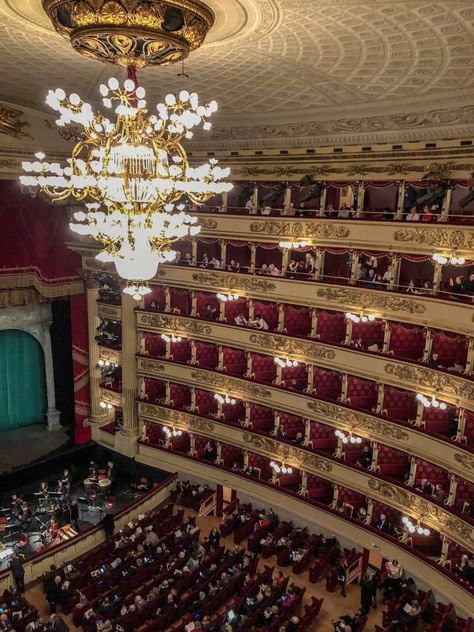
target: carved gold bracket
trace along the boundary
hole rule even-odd
[[[0,133],[19,139],[25,138],[31,138],[33,137],[22,130],[26,127],[31,127],[30,123],[20,120],[24,113],[22,110],[14,109],[0,102]]]

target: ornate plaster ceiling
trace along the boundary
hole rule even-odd
[[[474,3],[470,0],[205,0],[216,14],[216,22],[202,48],[193,53],[186,64],[189,79],[177,78],[180,66],[144,69],[140,75],[151,100],[184,87],[196,91],[204,98],[216,98],[220,107],[211,135],[197,137],[195,146],[272,146],[406,140],[474,135]],[[45,111],[44,98],[47,89],[60,86],[94,100],[98,86],[105,78],[123,71],[84,58],[73,52],[68,42],[56,34],[40,7],[40,0],[0,0],[0,58],[2,66],[0,98],[10,103]]]

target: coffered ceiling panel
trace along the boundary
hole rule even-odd
[[[216,22],[202,48],[192,53],[184,68],[189,78],[178,77],[180,66],[145,69],[139,73],[150,99],[160,99],[168,92],[186,88],[197,91],[204,98],[216,98],[220,107],[211,135],[197,137],[196,145],[229,145],[252,141],[274,145],[318,138],[321,143],[334,142],[336,137],[382,140],[386,136],[408,139],[474,134],[474,4],[469,0],[206,0],[216,15]],[[0,98],[10,103],[45,111],[44,98],[48,88],[60,86],[94,100],[99,84],[106,78],[124,71],[82,57],[73,51],[68,42],[55,32],[42,11],[40,0],[0,0],[0,59],[2,66]]]

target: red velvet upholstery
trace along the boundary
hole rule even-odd
[[[378,458],[377,471],[382,475],[391,477],[400,480],[404,480],[409,471],[409,459],[407,454],[392,448],[380,444],[378,450]]]
[[[235,317],[242,313],[248,320],[248,303],[247,299],[242,297],[238,300],[225,303],[224,310],[224,318],[226,323],[233,325],[235,324],[234,321]]]
[[[147,294],[145,298],[145,306],[147,310],[151,302],[155,300],[158,305],[158,311],[164,311],[166,301],[165,286],[153,285],[151,287],[151,293]]]
[[[315,367],[313,381],[313,392],[317,397],[335,401],[340,397],[342,385],[342,376],[340,372],[328,371]]]
[[[166,396],[166,386],[164,381],[160,380],[156,380],[149,378],[144,378],[144,389],[145,399],[151,403],[155,403],[164,400]]]
[[[378,390],[377,385],[375,382],[358,378],[351,376],[348,377],[347,399],[347,403],[354,408],[359,408],[367,410],[371,410],[376,407]]]
[[[171,311],[186,316],[190,314],[191,310],[191,294],[188,290],[175,288],[170,288],[170,303]]]
[[[241,400],[237,400],[236,405],[227,404],[223,404],[222,408],[223,414],[223,418],[226,423],[237,424],[245,419],[245,403]]]
[[[464,479],[459,478],[458,481],[456,495],[455,508],[460,511],[462,511],[464,507],[464,502],[470,503],[474,503],[474,484],[469,482]]]
[[[200,318],[204,318],[205,314],[206,305],[210,304],[212,308],[217,309],[217,313],[219,313],[219,301],[215,293],[197,292],[196,295],[196,315]]]
[[[353,506],[354,510],[358,510],[362,506],[366,507],[366,497],[362,494],[344,487],[339,489],[338,502],[339,507],[340,507],[347,503]]]
[[[166,351],[166,344],[160,335],[144,332],[144,350],[145,354],[155,358],[164,358]]]
[[[333,487],[331,483],[324,479],[312,474],[307,474],[307,487],[308,497],[312,499],[316,499],[320,502],[329,505],[333,499]]]
[[[222,444],[221,449],[221,457],[225,466],[232,468],[236,464],[239,469],[241,469],[243,465],[243,454],[241,450],[233,446],[226,444]]]
[[[276,366],[272,357],[263,355],[256,353],[251,354],[252,359],[251,368],[252,375],[256,381],[271,383],[276,379]]]
[[[183,432],[181,436],[171,437],[171,445],[173,450],[185,453],[188,453],[190,449],[190,440],[189,433]]]
[[[285,388],[292,388],[292,380],[296,379],[298,383],[308,385],[308,369],[307,365],[301,363],[296,367],[286,367],[282,369],[282,381],[281,385]]]
[[[350,443],[343,445],[344,460],[349,463],[357,463],[359,459],[362,448],[366,445],[366,441],[361,442],[363,443],[357,444],[350,444]]]
[[[176,408],[182,409],[190,405],[191,401],[191,392],[189,387],[182,385],[172,383],[170,385],[170,405]]]
[[[189,362],[191,358],[191,344],[189,339],[184,339],[179,342],[171,342],[171,360],[179,362]]]
[[[284,326],[283,333],[286,333],[291,336],[308,336],[311,330],[311,311],[309,308],[299,307],[295,307],[288,305],[284,305]]]
[[[389,349],[395,357],[416,360],[421,360],[425,342],[425,332],[423,328],[415,326],[411,327],[398,324],[391,324],[391,329]]]
[[[259,477],[263,480],[268,480],[271,478],[273,470],[271,469],[269,463],[271,460],[261,455],[249,452],[249,465],[255,468],[259,468],[261,473]]]
[[[245,351],[228,347],[223,347],[223,360],[224,372],[230,375],[243,376],[247,370],[247,356]]]
[[[268,303],[263,301],[255,300],[253,301],[254,308],[254,313],[255,315],[259,314],[267,323],[269,327],[269,331],[276,331],[278,324],[278,304],[273,302],[274,303]]]
[[[403,421],[413,420],[416,418],[417,406],[416,394],[412,392],[397,389],[389,386],[385,386],[384,391],[383,409],[387,411],[387,416],[391,418]]]
[[[210,442],[214,449],[215,451],[216,449],[215,441],[211,439],[197,435],[195,435],[195,446],[196,454],[198,458],[203,458],[205,447],[206,446],[208,442]]]
[[[317,315],[317,329],[316,331],[318,339],[323,342],[336,343],[343,343],[345,338],[346,325],[344,315],[343,313],[322,311],[323,310],[318,310]]]
[[[284,431],[286,438],[290,439],[294,439],[300,431],[304,436],[304,421],[301,417],[284,413],[280,413],[280,428]]]
[[[415,487],[420,483],[421,479],[425,478],[434,485],[439,483],[446,493],[449,491],[449,472],[421,459],[416,458],[417,465],[416,472]]]
[[[423,420],[425,429],[431,432],[448,436],[450,435],[448,416],[450,408],[449,406],[444,410],[437,409],[432,407],[423,409]]]
[[[257,245],[256,252],[256,268],[258,269],[262,267],[262,264],[270,265],[272,263],[279,269],[281,270],[282,256],[282,251],[279,249],[277,244],[265,244],[265,246]]]
[[[364,323],[354,323],[352,331],[352,340],[355,341],[361,338],[365,349],[366,348],[376,344],[381,352],[383,346],[384,332],[384,321],[380,320],[376,320],[376,321]]]
[[[301,472],[298,470],[293,468],[293,471],[290,475],[289,473],[283,474],[282,473],[278,474],[277,483],[278,486],[292,489],[297,492],[300,488],[301,478]]]
[[[150,422],[145,422],[146,434],[150,445],[159,445],[163,442],[165,437],[163,431],[163,425]]]
[[[205,415],[214,414],[217,412],[217,402],[214,398],[213,393],[200,389],[195,388],[195,410],[197,414],[201,414]]]
[[[200,342],[195,342],[196,356],[196,363],[199,367],[211,369],[216,370],[218,363],[218,349],[216,345],[208,343]]]
[[[251,426],[253,430],[259,430],[263,431],[272,430],[274,426],[274,414],[272,409],[268,407],[265,407],[254,404],[250,404],[250,416]]]
[[[438,356],[438,362],[445,368],[453,366],[457,364],[465,368],[467,357],[467,339],[463,336],[457,336],[445,334],[441,332],[437,332],[433,334],[432,355],[437,352]]]
[[[467,438],[467,444],[471,446],[474,445],[474,412],[465,411],[465,435]]]
[[[327,450],[331,452],[335,450],[337,446],[337,438],[334,433],[334,428],[330,426],[313,421],[311,421],[310,430],[310,444],[313,449],[320,450]]]

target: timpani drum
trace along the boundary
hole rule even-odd
[[[86,493],[90,493],[93,487],[94,483],[92,479],[88,478],[87,478],[85,479],[84,480],[84,486]]]
[[[101,495],[105,495],[109,492],[111,484],[111,480],[106,478],[99,480],[99,492]]]

